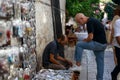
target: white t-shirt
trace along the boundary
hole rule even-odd
[[[115,21],[114,28],[114,36],[113,45],[120,48],[120,46],[117,42],[116,37],[120,36],[120,19],[118,19]]]
[[[86,32],[75,32],[75,34],[79,41],[81,41],[88,37],[88,33]]]

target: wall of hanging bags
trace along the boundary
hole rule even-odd
[[[35,0],[0,0],[0,73],[4,66],[7,66],[7,68],[5,68],[6,73],[10,74],[6,77],[3,75],[0,76],[0,80],[4,79],[2,78],[7,78],[7,80],[13,80],[21,78],[22,79],[28,78],[30,79],[36,71],[37,62],[36,61],[36,50],[35,52],[36,44],[36,36],[35,29],[36,31],[35,24]],[[2,64],[5,63],[7,64]]]

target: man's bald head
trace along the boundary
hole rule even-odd
[[[80,24],[80,25],[84,25],[87,21],[88,17],[87,17],[82,13],[77,13],[75,17],[76,22]]]
[[[75,21],[77,18],[82,18],[86,16],[82,13],[77,13],[75,17]]]

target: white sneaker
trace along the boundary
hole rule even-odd
[[[76,66],[78,65],[74,66],[70,68],[69,69],[69,70],[74,71],[79,71],[79,73],[82,69],[82,66]]]

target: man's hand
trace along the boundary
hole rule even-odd
[[[72,62],[66,59],[61,57],[62,56],[58,56],[57,59],[63,61],[64,62],[68,62],[66,63],[70,64],[71,67],[73,65]]]
[[[87,39],[82,40],[86,42],[87,42]]]
[[[79,66],[81,65],[80,62],[76,62],[76,65]]]
[[[67,64],[70,64],[71,68],[73,66],[72,62],[68,60],[65,60],[69,63]]]
[[[89,42],[93,39],[93,33],[89,33],[87,38],[82,41]]]

